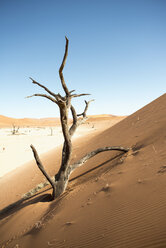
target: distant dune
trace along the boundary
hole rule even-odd
[[[22,127],[31,126],[55,126],[59,124],[59,118],[43,118],[39,119],[25,118],[19,119],[8,117],[1,115],[0,116],[0,127],[11,127],[13,125]]]
[[[56,126],[60,124],[60,121],[58,117],[56,118],[52,117],[36,119],[30,118],[25,118],[19,119],[8,117],[1,115],[0,116],[0,127],[12,127],[12,125],[23,127],[27,127],[29,126],[33,127],[44,126]],[[125,118],[120,116],[106,115],[94,115],[90,116],[89,121],[99,121],[116,119],[123,118],[121,119]]]
[[[132,148],[133,149],[124,155],[119,152],[107,152],[101,153],[87,162],[85,165],[79,168],[72,174],[70,182],[66,191],[61,197],[51,203],[46,200],[50,191],[49,187],[30,199],[22,203],[18,202],[10,208],[2,211],[0,217],[1,218],[0,227],[1,238],[0,243],[1,247],[22,247],[27,248],[34,247],[47,248],[45,247],[70,248],[68,247],[78,248],[166,248],[166,195],[165,191],[166,187],[166,93],[159,98],[113,126],[97,133],[93,133],[85,138],[83,137],[74,141],[72,162],[76,161],[88,152],[97,148],[105,146],[119,145]],[[33,188],[36,184],[42,181],[43,177],[40,172],[36,167],[35,162],[30,162],[26,167],[22,167],[10,174],[0,180],[1,209],[19,200],[22,194]],[[59,167],[61,159],[61,148],[57,148],[49,152],[43,156],[41,158],[50,175],[54,175]]]

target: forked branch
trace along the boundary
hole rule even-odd
[[[74,107],[71,104],[71,111],[73,119],[73,123],[71,127],[70,128],[69,132],[71,136],[72,137],[76,130],[78,126],[82,124],[87,118],[86,114],[89,106],[90,102],[94,101],[94,99],[87,102],[85,99],[85,104],[86,104],[85,108],[82,114],[78,114],[78,116],[77,114]],[[78,118],[76,118],[80,116],[83,116],[83,118],[78,120]]]
[[[45,91],[57,99],[57,94],[54,93],[48,89],[48,88],[34,80],[33,78],[29,77],[32,81],[32,83],[37,85],[44,89]]]
[[[94,99],[93,99],[89,101],[86,101],[85,99],[85,103],[86,105],[84,110],[83,113],[77,115],[79,118],[79,116],[83,116],[83,118],[84,118],[88,117],[86,115],[90,102],[94,101]]]

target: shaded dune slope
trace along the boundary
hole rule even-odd
[[[119,145],[123,146],[132,147],[133,151],[125,155],[115,152],[107,152],[99,154],[73,173],[66,193],[54,202],[47,202],[47,195],[50,191],[44,191],[26,202],[20,204],[7,213],[2,215],[0,226],[1,240],[1,244],[8,244],[8,247],[13,247],[18,244],[21,247],[75,247],[79,248],[86,247],[126,247],[130,248],[137,247],[166,247],[166,195],[165,193],[166,185],[166,93],[154,101],[109,129],[99,134],[75,141],[72,162],[74,162],[87,152],[102,146],[115,146]],[[25,168],[20,168],[13,175],[12,173],[0,180],[0,191],[2,208],[13,202],[19,200],[21,195],[42,180],[42,176],[35,166],[34,162],[30,162]],[[57,169],[60,162],[60,148],[52,151],[41,158],[50,174],[54,174],[55,168]]]

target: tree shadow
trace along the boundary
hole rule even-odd
[[[90,169],[75,177],[69,180],[69,182],[71,182],[88,174],[99,169],[101,167],[102,167],[108,163],[116,160],[121,157],[123,155],[124,155],[124,153],[122,154],[117,154],[117,155],[112,158],[111,158],[100,164]],[[110,169],[111,169],[116,165],[117,165],[117,160],[115,165],[114,163],[113,165],[112,165]],[[110,168],[110,165],[109,166]]]
[[[0,211],[0,220],[1,220],[9,216],[27,206],[30,205],[34,204],[38,202],[46,202],[51,201],[51,194],[41,194],[44,192],[48,190],[48,189],[46,190],[41,192],[27,199],[21,199],[9,205],[1,210]],[[38,195],[40,196],[37,196]]]

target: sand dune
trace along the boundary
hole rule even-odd
[[[32,247],[66,247],[81,248],[86,247],[131,248],[150,247],[148,248],[166,247],[166,210],[166,196],[165,192],[166,184],[166,133],[165,129],[166,123],[166,93],[164,95],[112,127],[97,133],[93,133],[85,138],[81,138],[74,141],[73,162],[80,158],[84,154],[99,147],[113,145],[121,145],[134,148],[125,155],[115,152],[108,152],[102,153],[90,160],[83,166],[73,173],[67,191],[58,199],[52,202],[47,202],[47,197],[50,190],[44,191],[33,197],[27,201],[20,203],[16,206],[1,213],[0,231],[1,235],[0,247],[23,247],[27,248]],[[14,172],[4,177],[0,180],[1,209],[12,203],[19,200],[21,195],[33,187],[42,180],[42,176],[35,166],[34,162],[30,162],[26,167],[20,168]],[[42,156],[42,160],[49,173],[53,175],[58,168],[60,160],[60,147]]]
[[[43,118],[39,119],[25,118],[19,119],[8,117],[1,115],[0,116],[0,127],[11,127],[11,129],[13,125],[21,127],[30,126],[30,127],[34,126],[38,127],[36,126],[55,126],[60,124],[59,118]]]

